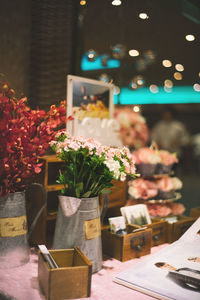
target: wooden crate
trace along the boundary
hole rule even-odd
[[[135,226],[131,224],[126,225],[127,234],[125,235],[120,235],[112,233],[109,229],[103,229],[102,232],[102,243],[103,253],[104,253],[123,262],[131,259],[145,255],[150,253],[151,245],[151,241],[152,231],[149,227],[149,229],[145,229],[137,232],[131,232],[135,229],[138,229],[138,226]]]
[[[161,244],[169,242],[168,241],[168,223],[167,221],[157,220],[152,219],[152,222],[153,223],[142,226],[143,227],[151,228],[152,230],[152,246],[157,246]]]
[[[168,221],[168,243],[171,243],[179,239],[190,226],[194,223],[195,219],[195,218],[184,216],[178,216],[178,220],[176,222],[172,223],[169,223]]]
[[[194,218],[198,219],[196,218],[200,217],[200,206],[192,208],[190,210],[190,217]]]
[[[84,254],[80,251],[78,247],[73,248],[75,249],[53,250],[48,250],[56,262],[59,268],[54,269],[50,269],[48,263],[44,261],[43,257],[41,253],[39,253],[38,272],[38,276],[39,284],[45,295],[47,300],[58,300],[65,299],[84,298],[90,296],[91,284],[92,264]]]

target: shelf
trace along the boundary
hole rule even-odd
[[[62,189],[63,187],[63,185],[59,184],[55,184],[53,185],[49,185],[45,186],[46,191],[49,192],[54,191],[58,191]]]
[[[57,211],[50,211],[52,212],[48,212],[46,219],[49,221],[54,220],[57,218]]]

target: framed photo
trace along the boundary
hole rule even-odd
[[[141,226],[144,225],[151,224],[151,219],[149,213],[145,204],[136,204],[136,205],[121,207],[120,209],[122,216],[124,216],[125,219],[127,223],[134,224]]]
[[[76,117],[77,121],[82,121],[85,117],[104,119],[109,119],[113,118],[114,105],[113,102],[113,91],[114,85],[112,84],[92,79],[85,78],[71,75],[67,75],[67,117],[72,116]],[[72,131],[68,128],[71,122],[68,122],[67,126],[67,130]]]

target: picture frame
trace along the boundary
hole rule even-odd
[[[86,78],[72,75],[67,75],[67,89],[66,93],[67,99],[67,118],[71,116],[75,117],[77,123],[81,123],[82,120],[87,117],[91,118],[106,119],[113,119],[114,107],[113,94],[114,86],[113,84],[93,79]],[[73,134],[73,122],[67,122],[67,131]]]
[[[151,224],[151,219],[146,205],[144,204],[137,204],[135,205],[128,206],[122,207],[120,209],[121,213],[124,217],[127,223],[131,224],[135,224],[140,226],[144,225]]]

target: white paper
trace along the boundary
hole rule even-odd
[[[178,271],[181,268],[189,268],[189,273],[193,274],[193,277],[199,277],[200,275],[190,270],[195,270],[200,272],[200,262],[190,259],[193,258],[200,257],[200,217],[177,242],[171,244],[155,254],[150,256],[131,268],[117,275],[113,280],[116,282],[150,295],[152,295],[159,299],[192,300],[200,300],[200,290],[194,290],[194,286],[184,286],[182,281],[176,281],[169,275],[171,275],[169,271],[156,267],[154,263],[163,262],[167,263],[176,268],[178,274],[184,274],[185,271]],[[187,274],[188,270],[186,270]]]

